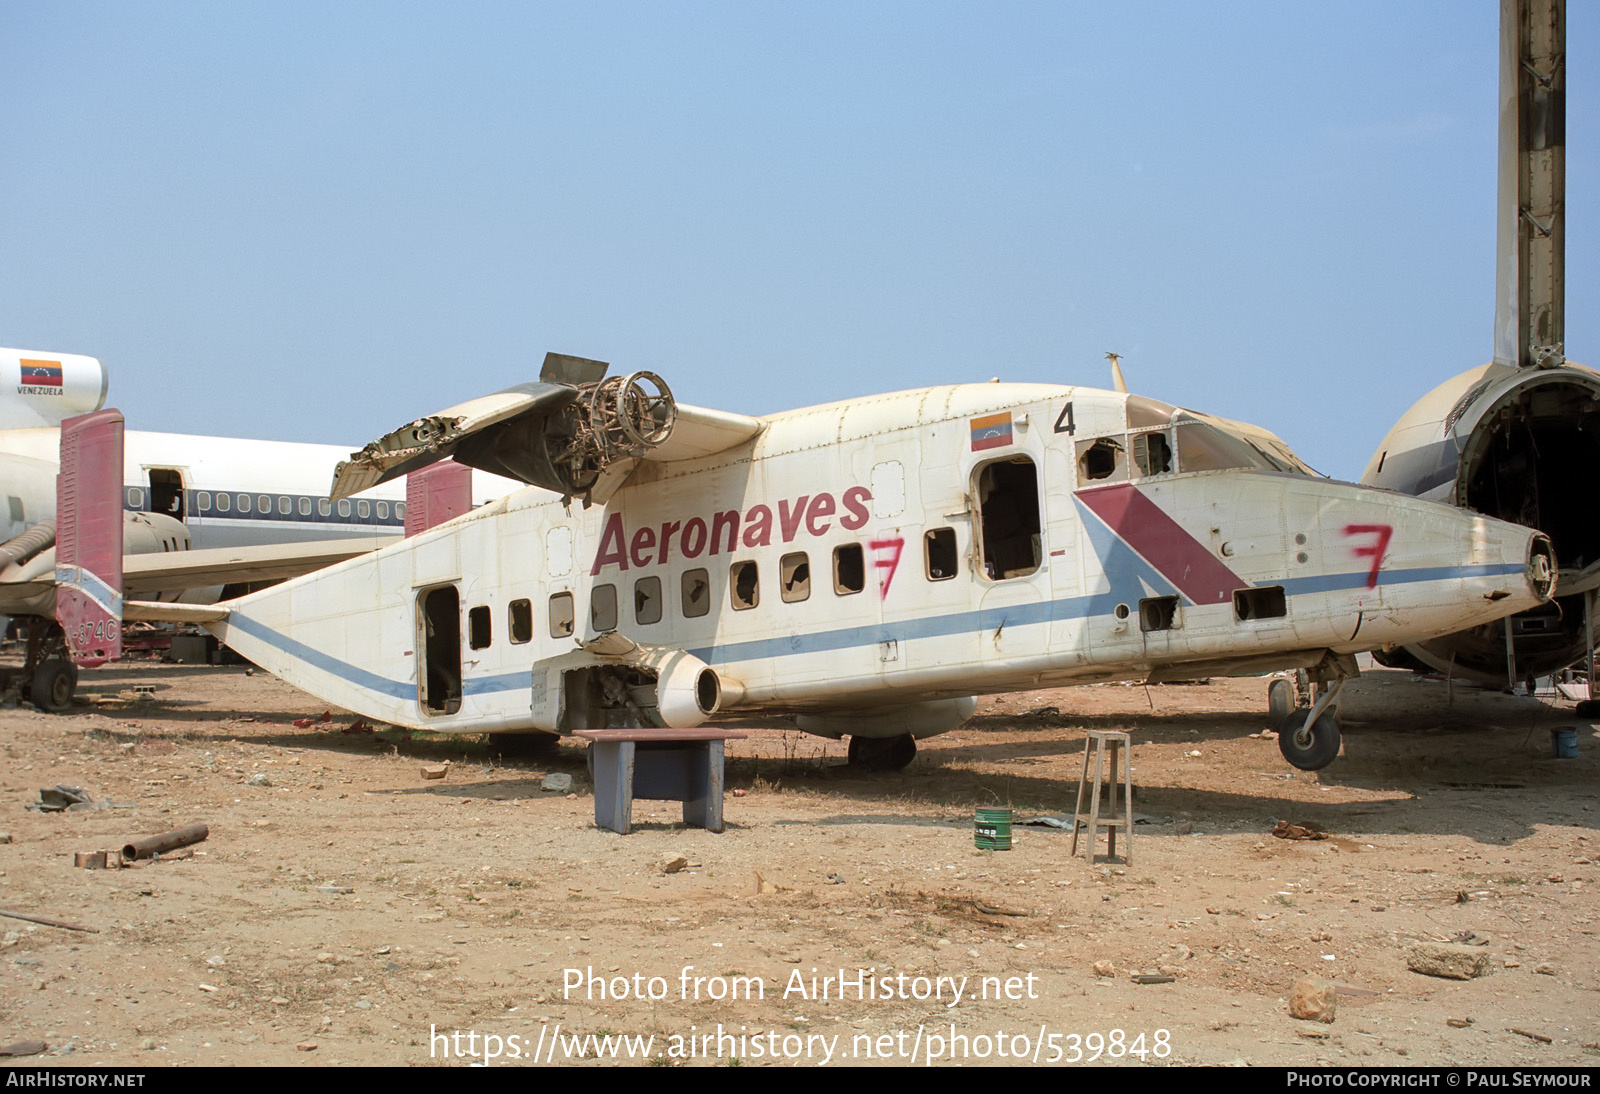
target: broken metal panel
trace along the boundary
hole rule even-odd
[[[580,386],[599,383],[604,377],[609,367],[607,362],[551,352],[546,352],[539,380],[546,384],[561,384]]]
[[[1495,343],[1495,363],[1525,367],[1552,367],[1564,364],[1564,269],[1566,0],[1502,0]]]

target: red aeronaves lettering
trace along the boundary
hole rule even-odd
[[[745,511],[725,510],[703,517],[664,521],[657,526],[637,527],[630,533],[621,512],[610,513],[606,518],[590,574],[595,577],[609,564],[623,571],[671,561],[674,544],[683,559],[734,552],[741,543],[744,548],[766,547],[772,543],[775,519],[772,508],[759,502]],[[834,525],[851,532],[864,527],[870,517],[871,490],[863,486],[853,486],[838,497],[828,492],[778,500],[776,521],[782,543],[791,543],[803,531],[811,537],[827,535]],[[880,591],[885,595],[899,557],[898,549]]]
[[[1353,552],[1358,558],[1369,558],[1373,559],[1367,582],[1368,589],[1377,587],[1379,572],[1393,532],[1392,525],[1385,524],[1362,525],[1347,525],[1343,531],[1346,536],[1372,535],[1377,537],[1375,543],[1351,548]]]

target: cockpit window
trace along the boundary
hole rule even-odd
[[[1176,433],[1179,468],[1186,472],[1240,468],[1276,469],[1262,454],[1247,442],[1206,423],[1191,422],[1177,426]]]
[[[1098,481],[1122,477],[1125,471],[1123,443],[1119,440],[1107,437],[1080,443],[1078,459],[1080,481]]]
[[[1140,476],[1149,476],[1167,473],[1173,470],[1173,455],[1171,445],[1165,432],[1136,433],[1131,439],[1132,455]]]

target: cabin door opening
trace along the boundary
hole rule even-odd
[[[184,486],[181,473],[173,469],[151,468],[148,473],[150,501],[148,511],[170,516],[182,523],[186,521]]]
[[[984,465],[980,470],[977,483],[977,495],[981,516],[981,556],[984,575],[992,581],[1025,576],[1037,571],[1041,564],[1041,511],[1037,471],[1032,460],[1023,456]]]
[[[425,714],[444,715],[454,713],[460,709],[462,686],[461,661],[460,604],[458,591],[453,584],[424,590],[417,595],[423,635],[424,671],[421,678],[421,704]]]

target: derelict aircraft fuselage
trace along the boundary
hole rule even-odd
[[[769,416],[737,444],[683,458],[640,458],[600,503],[585,507],[532,486],[380,551],[233,601],[208,627],[241,653],[297,687],[375,720],[440,731],[512,733],[639,725],[691,728],[721,709],[792,713],[807,732],[852,738],[852,757],[893,767],[910,758],[914,739],[954,728],[973,712],[975,694],[1112,679],[1164,680],[1298,668],[1327,684],[1355,674],[1352,654],[1476,626],[1545,601],[1554,582],[1548,540],[1532,530],[1432,502],[1316,477],[1271,433],[1123,393],[1041,384],[987,383],[903,392]],[[1308,728],[1284,752],[1301,766],[1323,766],[1338,750]]]

